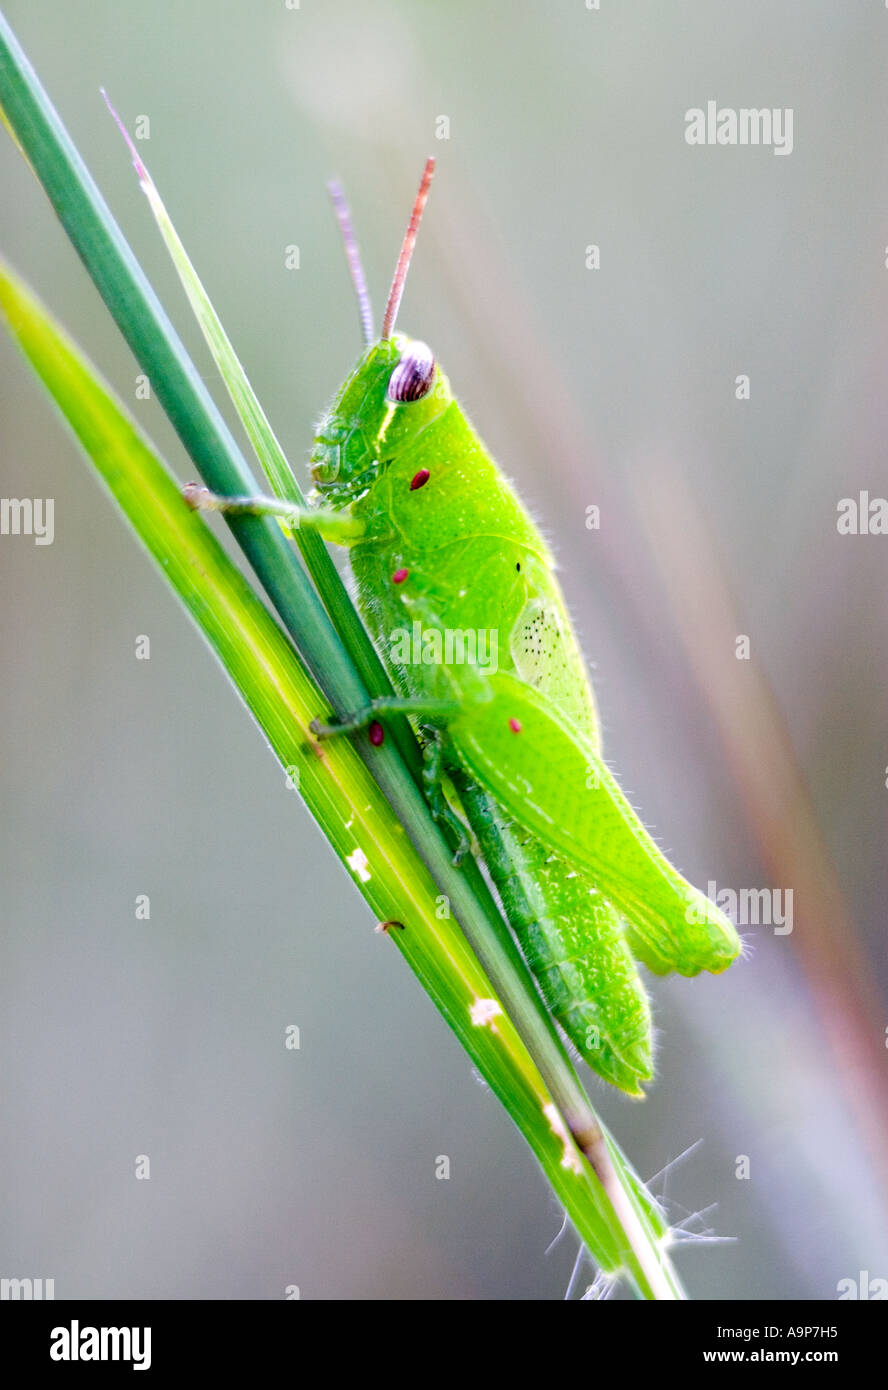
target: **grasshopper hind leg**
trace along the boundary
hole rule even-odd
[[[524,957],[554,1018],[591,1068],[604,1079],[633,1097],[643,1097],[643,1083],[653,1078],[650,1004],[626,941],[618,915],[568,861],[551,853],[535,835],[516,824],[478,784],[457,769],[453,778],[463,806]]]
[[[538,980],[553,1013],[588,1065],[606,1080],[635,1097],[643,1095],[642,1084],[653,1078],[652,1031],[649,1003],[622,934],[619,920],[611,907],[587,889],[585,902],[570,922],[562,922],[555,941],[548,941],[545,959],[540,959],[535,939],[541,924],[532,924],[520,935],[525,955]],[[571,938],[575,933],[584,937],[572,949]]]
[[[605,1080],[634,1096],[643,1096],[642,1084],[653,1077],[652,1024],[647,995],[624,936],[618,914],[593,888],[587,878],[558,856],[548,856],[536,866],[536,885],[542,908],[534,919],[514,923],[522,950],[553,1014],[589,1066]],[[539,848],[531,841],[525,847],[525,854]]]

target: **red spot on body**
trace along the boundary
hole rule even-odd
[[[512,732],[517,734],[522,731],[522,725],[519,720],[513,717],[509,719],[509,727]]]
[[[392,582],[396,584],[401,584],[407,579],[409,572],[407,568],[402,568],[395,571],[392,576]]]
[[[378,721],[373,721],[369,727],[369,738],[372,745],[376,747],[381,746],[384,741],[385,735],[383,727]]]
[[[410,484],[410,491],[416,490],[424,486],[429,481],[430,473],[428,469],[422,468],[414,476]]]

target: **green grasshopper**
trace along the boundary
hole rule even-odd
[[[185,490],[192,505],[213,509],[276,514],[290,527],[313,526],[328,542],[348,546],[360,612],[397,691],[335,724],[315,724],[319,738],[366,729],[372,742],[382,742],[384,719],[395,713],[410,715],[423,744],[425,790],[433,815],[458,830],[463,854],[468,824],[549,1010],[589,1064],[604,1079],[634,1096],[653,1075],[650,1008],[635,960],[658,974],[725,970],[742,949],[733,924],[674,869],[649,836],[602,759],[595,698],[555,575],[552,556],[520,500],[477,436],[429,347],[394,328],[435,162],[429,158],[402,246],[379,337],[375,339],[369,296],[345,201],[338,186],[331,188],[360,308],[365,350],[320,423],[309,460],[315,489],[303,510],[270,498],[220,498],[195,487]]]

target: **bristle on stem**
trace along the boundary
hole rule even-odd
[[[355,237],[348,205],[342,186],[337,180],[331,180],[327,185],[342,235],[351,276],[358,301],[364,344],[369,347],[374,342],[374,335],[371,302],[357,242]]]
[[[431,155],[427,160],[406,232],[397,264],[385,311],[382,328],[382,340],[388,340],[393,332],[423,211],[427,198],[435,166],[435,159]]]

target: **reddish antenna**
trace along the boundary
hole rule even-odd
[[[331,180],[327,185],[342,235],[351,276],[358,301],[362,330],[365,346],[370,346],[374,341],[374,334],[371,304],[358,246],[354,233],[348,204],[342,187],[338,180]]]
[[[426,163],[398,260],[385,311],[382,328],[382,341],[391,337],[400,304],[421,218],[428,194],[435,166],[435,159],[430,155]]]

